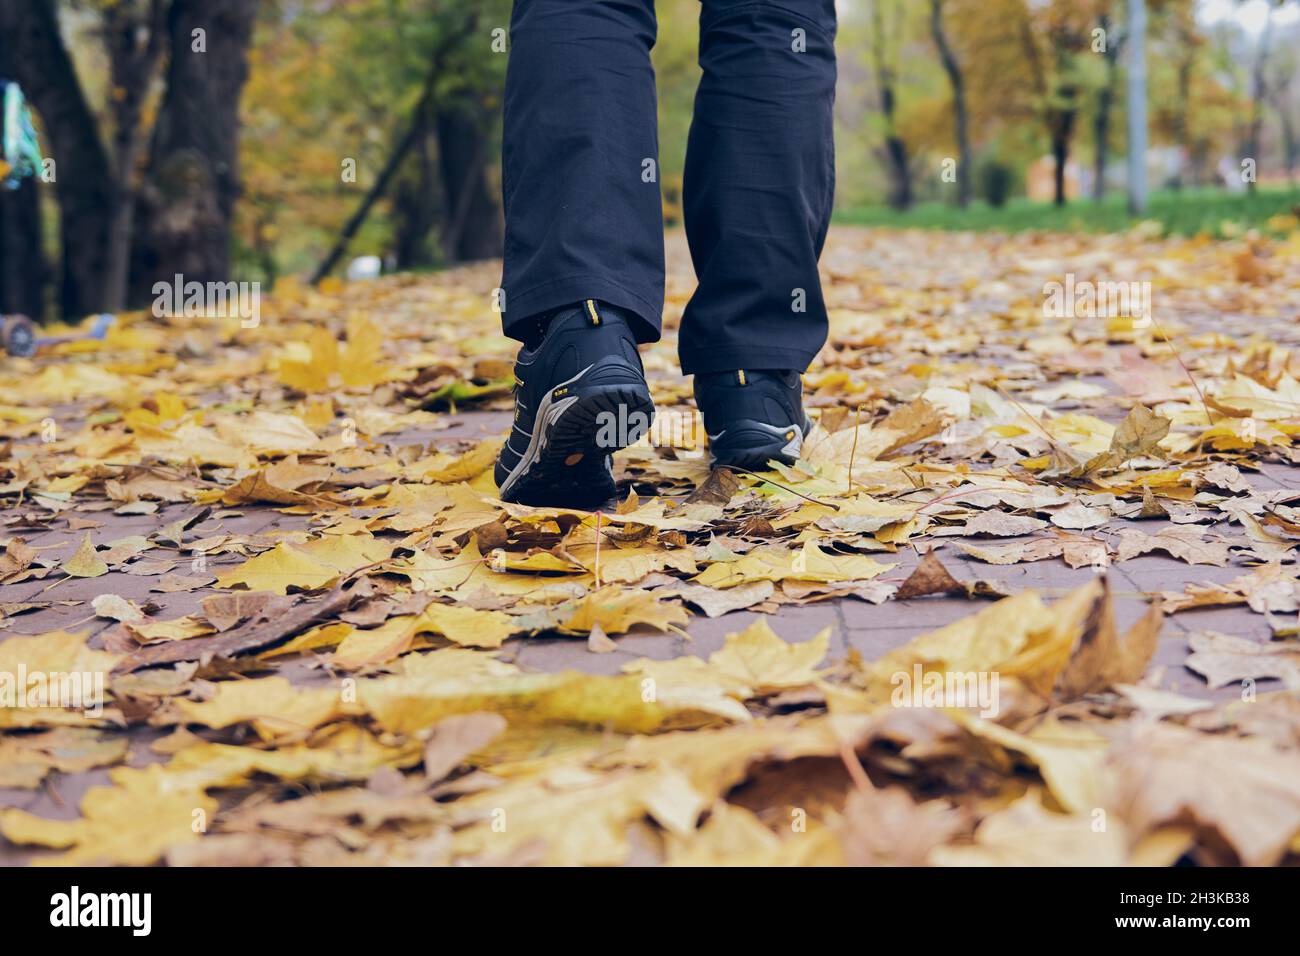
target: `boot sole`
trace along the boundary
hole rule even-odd
[[[644,380],[627,366],[602,364],[591,367],[549,392],[535,414],[530,442],[521,459],[500,484],[501,500],[522,504],[579,507],[602,504],[617,492],[607,460],[613,453],[639,441],[654,421],[654,406]]]
[[[777,461],[785,465],[793,465],[799,457],[806,431],[796,426],[779,427],[756,421],[740,421],[729,426],[716,436],[710,436],[710,451],[714,466],[759,471],[769,470],[769,462]]]

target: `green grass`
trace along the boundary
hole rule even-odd
[[[1153,193],[1145,216],[1129,216],[1124,195],[1111,195],[1099,204],[1090,199],[1078,199],[1063,207],[1018,198],[997,209],[979,200],[965,210],[939,202],[920,203],[902,214],[886,207],[859,207],[838,212],[834,221],[844,224],[896,228],[1014,232],[1034,230],[1074,232],[1113,232],[1125,230],[1144,220],[1159,223],[1166,234],[1191,236],[1204,233],[1217,238],[1229,237],[1254,228],[1267,230],[1266,222],[1274,216],[1287,215],[1300,206],[1300,189],[1262,189],[1254,194],[1230,194],[1220,190],[1204,189]]]

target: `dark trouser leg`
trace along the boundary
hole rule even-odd
[[[780,2],[745,0],[702,0],[700,60],[703,69],[689,141],[684,184],[685,225],[700,285],[682,317],[680,348],[683,371],[688,374],[735,369],[804,369],[826,340],[827,320],[817,267],[829,222],[834,192],[833,108],[836,73],[834,0],[787,0]]]
[[[634,332],[642,342],[659,338],[664,291],[663,228],[658,168],[657,114],[654,75],[649,55],[657,34],[653,0],[516,0],[511,23],[511,44],[504,105],[503,193],[506,222],[503,287],[505,333],[520,339],[532,316],[591,297],[635,313]],[[647,162],[654,162],[653,176],[646,174]]]

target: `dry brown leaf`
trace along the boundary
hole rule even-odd
[[[1213,850],[1215,843],[1226,844],[1245,865],[1272,865],[1279,861],[1300,826],[1300,758],[1295,751],[1282,751],[1261,740],[1204,735],[1165,723],[1138,729],[1130,739],[1115,746],[1107,760],[1113,782],[1107,805],[1133,830],[1141,834],[1168,823],[1191,824],[1213,839],[1206,845],[1216,862],[1229,862]]]
[[[1280,642],[1265,644],[1243,638],[1210,632],[1197,632],[1188,639],[1192,652],[1185,661],[1185,666],[1203,676],[1211,687],[1217,688],[1247,680],[1280,679],[1288,690],[1300,690],[1300,642]]]
[[[851,794],[845,806],[840,836],[844,849],[845,863],[851,866],[925,866],[932,850],[948,841],[964,829],[962,815],[938,799],[919,803],[902,787],[891,787],[884,789],[860,789]]]
[[[447,717],[434,726],[424,747],[423,758],[425,779],[432,784],[442,780],[463,762],[465,758],[486,746],[506,730],[507,722],[504,717],[493,713],[472,713]]]

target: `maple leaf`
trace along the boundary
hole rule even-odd
[[[629,592],[615,586],[610,586],[594,592],[557,610],[559,621],[555,626],[566,633],[585,634],[597,626],[606,633],[621,634],[641,623],[662,631],[688,623],[688,613],[676,602],[662,600],[652,594],[641,592]]]
[[[759,620],[743,631],[728,636],[723,647],[708,658],[710,666],[753,687],[757,692],[768,693],[784,688],[803,686],[815,682],[821,673],[815,669],[824,659],[828,651],[831,629],[826,628],[806,642],[789,644],[774,633],[765,621]]]
[[[180,788],[165,785],[165,771],[156,766],[140,770],[116,769],[110,774],[117,786],[90,788],[81,801],[82,816],[74,820],[50,820],[16,809],[0,811],[0,831],[12,842],[67,849],[61,854],[37,858],[36,865],[150,865],[168,848],[200,839],[202,833],[193,826],[196,812],[206,817],[215,813],[219,804],[196,787]]]
[[[1288,690],[1300,690],[1300,646],[1289,642],[1263,644],[1243,638],[1209,632],[1197,632],[1188,639],[1192,652],[1184,662],[1186,667],[1205,677],[1211,687],[1222,687],[1243,681],[1276,678],[1281,680]]]
[[[1063,814],[1046,810],[1037,794],[1031,791],[1008,807],[986,817],[975,831],[973,843],[965,846],[943,846],[933,849],[928,856],[930,864],[946,866],[1051,866],[1066,858],[1081,866],[1124,866],[1128,856],[1128,837],[1122,826],[1108,827],[1099,834],[1089,813]]]
[[[217,576],[217,587],[228,588],[243,584],[249,591],[264,591],[284,595],[290,587],[313,591],[320,588],[338,576],[338,571],[288,544],[282,543],[274,548],[250,559],[232,570]]]
[[[1088,473],[1116,468],[1139,456],[1163,457],[1164,453],[1159,446],[1160,441],[1169,433],[1170,421],[1154,413],[1139,403],[1133,407],[1129,414],[1115,431],[1109,450],[1092,458],[1084,465],[1083,472]]]
[[[791,551],[779,545],[761,547],[736,560],[714,562],[694,579],[699,584],[711,587],[733,587],[758,581],[776,581],[795,580],[829,582],[870,579],[891,569],[894,565],[881,563],[862,555],[844,555],[825,552],[809,540],[800,551]]]
[[[1191,821],[1196,828],[1209,831],[1226,841],[1244,865],[1273,865],[1281,858],[1300,826],[1300,760],[1294,752],[1281,752],[1264,740],[1206,735],[1163,723],[1138,729],[1111,754],[1108,763],[1112,782],[1105,802],[1129,827],[1143,833],[1159,825]]]

